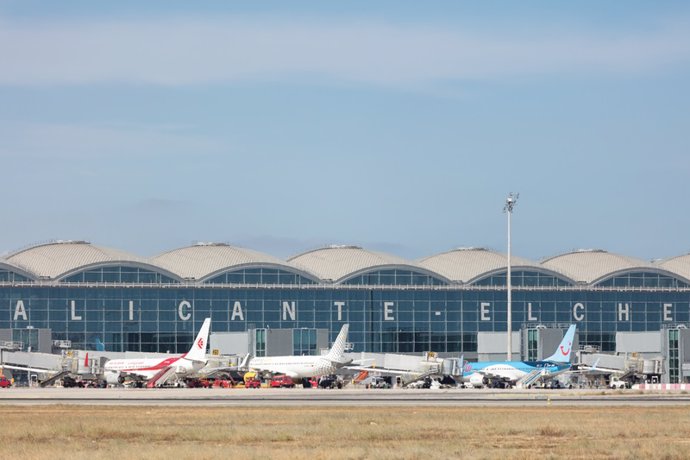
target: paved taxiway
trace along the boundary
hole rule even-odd
[[[622,391],[580,390],[477,390],[461,389],[439,390],[369,390],[355,389],[331,390],[298,388],[292,389],[141,389],[115,388],[104,389],[58,388],[12,388],[0,391],[0,404],[27,405],[65,404],[86,405],[153,405],[176,406],[401,406],[541,406],[549,405],[560,406],[576,405],[593,406],[635,406],[690,405],[690,395],[677,393],[644,393],[633,390]]]

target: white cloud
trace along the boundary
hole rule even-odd
[[[283,20],[269,20],[252,17],[222,17],[210,19],[187,19],[169,18],[134,21],[105,21],[86,23],[12,23],[0,20],[0,85],[43,85],[121,83],[169,85],[188,85],[260,79],[272,79],[307,76],[386,85],[410,85],[428,81],[473,78],[499,78],[525,75],[622,73],[651,71],[687,62],[690,55],[690,28],[670,27],[653,31],[599,35],[588,32],[554,32],[554,28],[533,31],[527,36],[506,31],[490,34],[444,28],[374,23]]]

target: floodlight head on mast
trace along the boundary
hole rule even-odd
[[[506,203],[503,210],[505,212],[512,213],[513,209],[516,204],[519,197],[519,193],[516,193],[510,192],[506,200]]]

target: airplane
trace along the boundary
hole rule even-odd
[[[478,388],[490,384],[505,387],[513,386],[519,382],[528,387],[538,380],[550,379],[571,369],[570,357],[576,329],[576,325],[571,325],[553,355],[541,361],[514,361],[492,362],[465,362],[463,369],[463,380],[472,386]]]
[[[164,358],[150,358],[116,359],[106,362],[104,369],[104,378],[108,384],[122,384],[127,380],[134,380],[139,386],[145,382],[150,386],[161,385],[174,375],[187,377],[196,375],[207,364],[206,351],[211,319],[206,317],[189,351],[185,354]]]
[[[319,356],[285,356],[263,357],[246,357],[241,367],[257,371],[262,371],[274,374],[284,374],[294,380],[299,380],[311,377],[333,374],[349,362],[344,356],[344,351],[349,328],[349,324],[342,325],[342,327],[335,341],[327,354]]]

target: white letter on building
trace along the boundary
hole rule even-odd
[[[287,315],[289,314],[292,321],[295,321],[295,316],[296,306],[294,301],[291,302],[283,301],[283,318],[282,318],[285,322],[287,319]]]
[[[133,321],[134,319],[134,301],[130,300],[129,303],[129,321]]]
[[[14,321],[17,321],[20,315],[24,321],[28,321],[28,320],[24,304],[22,300],[18,300],[15,308]]]
[[[532,305],[530,301],[528,304],[528,321],[536,321],[537,319],[537,318],[532,316]]]
[[[384,320],[387,321],[391,321],[395,320],[394,316],[393,315],[393,310],[394,302],[384,302]]]
[[[232,313],[231,317],[231,321],[234,321],[237,316],[242,321],[244,321],[244,317],[242,309],[241,304],[239,301],[235,301],[234,304]]]
[[[191,317],[191,312],[187,311],[184,310],[187,309],[191,309],[191,303],[185,300],[181,301],[178,307],[178,315],[180,319],[184,321],[188,321]]]
[[[76,302],[73,300],[70,301],[71,309],[71,320],[76,320],[74,321],[82,320],[82,317],[76,315]]]
[[[582,313],[578,313],[577,309],[578,310],[584,310],[584,305],[581,303],[576,303],[573,307],[573,318],[578,322],[583,320],[584,318],[584,314]]]
[[[483,302],[480,304],[481,310],[481,321],[490,321],[491,319],[489,315],[489,312],[488,308],[491,304],[487,302]]]
[[[337,306],[338,310],[338,321],[342,321],[342,308],[345,304],[345,302],[334,302],[334,305]]]
[[[664,305],[663,303],[664,315],[664,322],[668,322],[672,321],[672,317],[671,312],[672,304],[670,303],[665,303]]]
[[[622,304],[623,303],[618,303],[618,321],[629,321],[629,312],[630,308],[628,303]],[[625,305],[625,308],[623,308],[623,305]],[[625,319],[623,319],[623,316],[625,316]]]

